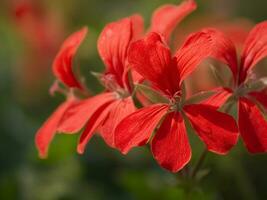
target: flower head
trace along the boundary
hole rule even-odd
[[[69,110],[63,118],[62,122],[58,129],[59,131],[68,132],[76,132],[85,126],[85,129],[81,135],[77,149],[79,153],[83,153],[87,144],[97,130],[107,144],[112,147],[115,147],[114,134],[116,126],[120,123],[122,119],[136,110],[132,97],[134,84],[143,80],[140,74],[130,68],[128,53],[130,45],[144,34],[144,28],[142,16],[136,14],[111,23],[105,26],[98,39],[98,51],[101,58],[105,65],[105,72],[99,76],[106,90],[102,93],[91,98],[86,99],[82,101],[76,106]],[[196,6],[193,0],[188,0],[178,6],[174,5],[166,5],[158,9],[154,14],[152,18],[151,29],[164,34],[167,39],[175,27],[184,17],[194,10]]]
[[[238,103],[238,124],[241,136],[249,152],[254,153],[267,152],[267,123],[260,109],[261,105],[266,108],[266,86],[263,82],[264,87],[256,90],[253,85],[258,81],[251,79],[252,71],[258,62],[267,56],[267,22],[265,21],[258,24],[251,30],[246,39],[243,46],[244,46],[241,55],[240,65],[238,66],[238,59],[236,54],[235,47],[230,39],[229,39],[219,31],[214,31],[209,33],[209,37],[214,38],[212,40],[221,41],[216,48],[225,55],[224,57],[216,55],[214,58],[223,62],[231,69],[233,76],[233,85],[228,88],[223,88],[217,89],[214,95],[206,101],[207,104],[220,107],[227,101],[232,104],[234,103]]]
[[[169,103],[160,103],[143,108],[131,114],[121,121],[115,131],[115,144],[123,153],[127,153],[131,148],[148,143],[151,138],[151,149],[155,158],[161,166],[173,172],[179,171],[188,163],[191,157],[191,150],[186,132],[185,123],[185,118],[189,119],[193,127],[200,138],[206,145],[208,150],[220,154],[225,154],[237,143],[237,127],[234,119],[228,115],[217,111],[212,106],[200,104],[188,104],[183,99],[182,83],[185,78],[190,75],[201,61],[206,58],[207,53],[212,54],[211,48],[206,48],[206,44],[210,38],[206,38],[200,37],[201,32],[191,35],[173,57],[162,36],[154,32],[152,32],[143,39],[135,42],[131,46],[129,52],[129,62],[132,68],[142,75],[146,79],[150,81],[153,87],[159,91],[169,99]],[[152,133],[155,129],[156,134],[152,139]]]

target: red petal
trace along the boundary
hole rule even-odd
[[[261,103],[261,106],[262,104],[267,111],[267,90],[265,89],[259,92],[252,92],[248,94],[253,97],[254,97],[257,101]]]
[[[127,67],[127,54],[129,45],[135,37],[138,37],[142,31],[141,29],[142,19],[139,15],[136,15],[108,24],[104,29],[100,35],[98,41],[98,50],[101,57],[106,66],[108,72],[112,74],[116,77],[116,80],[121,87],[123,87],[123,76],[125,71]]]
[[[155,158],[162,167],[173,172],[176,172],[180,170],[190,161],[191,157],[191,150],[190,146],[186,132],[186,128],[182,117],[180,113],[176,113],[172,112],[172,113],[168,114],[164,120],[152,141],[152,151]]]
[[[117,102],[111,109],[101,129],[100,135],[103,137],[105,141],[109,146],[114,147],[114,132],[116,127],[121,121],[124,118],[135,111],[136,109],[133,101],[131,97],[127,97],[129,98],[118,100],[117,101]]]
[[[185,1],[179,5],[165,5],[163,6],[158,8],[153,14],[151,22],[151,26],[150,31],[157,32],[163,35],[167,41],[168,41],[172,32],[179,23],[188,15],[197,8],[196,3],[192,0],[187,0]]]
[[[229,23],[229,21],[224,21],[215,26],[217,28],[226,34],[234,43],[238,50],[238,51],[242,49],[245,41],[251,28],[253,25],[253,24],[250,20],[241,18],[239,19],[235,19],[233,22],[232,19]]]
[[[65,84],[69,87],[73,87],[81,89],[83,89],[81,84],[76,79],[72,69],[73,68],[72,64],[74,55],[76,54],[77,50],[84,39],[87,33],[87,28],[85,27],[80,30],[80,31],[76,32],[67,38],[64,42],[62,46],[53,63],[53,71],[56,77]]]
[[[77,103],[75,99],[70,99],[60,105],[56,110],[46,121],[42,126],[37,132],[36,134],[35,141],[37,148],[39,152],[39,156],[43,158],[45,158],[47,155],[48,149],[50,144],[56,133],[58,125],[63,115],[66,111]]]
[[[240,98],[239,103],[239,115],[238,113],[239,118],[238,121],[240,133],[247,148],[249,152],[253,153],[257,153],[266,152],[267,150],[267,123],[264,117],[259,110],[256,105],[247,99],[245,98]]]
[[[95,133],[96,129],[98,129],[103,123],[111,109],[117,102],[116,101],[109,104],[105,104],[100,107],[93,113],[84,130],[79,140],[79,145],[78,143],[77,151],[79,154],[83,154],[84,151],[87,144],[91,138]]]
[[[163,104],[155,104],[155,105],[143,108],[131,114],[120,122],[115,130],[115,134],[114,136],[115,141],[115,145],[121,152],[125,154],[129,152],[130,149],[136,146],[139,146],[144,144],[147,143],[153,131],[158,124],[160,120],[167,111],[168,110],[168,106]]]
[[[239,81],[240,83],[244,81],[245,81],[248,71],[254,67],[257,63],[265,57],[267,56],[267,20],[256,25],[250,32],[246,40],[244,45],[244,49],[242,53],[241,62],[241,68]]]
[[[144,92],[139,91],[137,92],[136,93],[136,97],[140,103],[141,103],[143,107],[146,107],[153,104],[154,103],[150,100],[152,99],[150,99],[146,96]]]
[[[214,94],[205,100],[201,102],[203,104],[212,106],[216,109],[220,108],[224,103],[225,105],[225,103],[232,94],[232,90],[228,88],[224,88],[220,87],[221,88],[217,88],[213,90],[216,93]]]
[[[68,110],[64,115],[62,119],[58,128],[58,131],[63,132],[70,133],[74,133],[79,131],[86,123],[90,118],[102,105],[112,103],[110,102],[114,101],[115,97],[113,93],[105,93],[92,97],[89,98],[79,102],[79,103]]]
[[[146,79],[152,82],[154,86],[160,90],[167,95],[171,96],[180,89],[178,84],[179,80],[178,73],[176,68],[171,57],[170,49],[166,46],[162,40],[161,36],[156,33],[152,32],[143,39],[133,43],[129,50],[129,60],[130,66]]]
[[[198,134],[200,138],[206,145],[208,150],[214,152],[218,154],[225,154],[237,143],[238,137],[238,129],[235,120],[231,116],[221,112],[216,111],[212,106],[203,105],[199,104],[200,105],[194,104],[196,105],[190,105],[184,107],[185,112],[197,134]]]
[[[144,77],[139,74],[139,73],[134,70],[131,70],[132,79],[134,84],[136,84],[140,83],[144,81]]]
[[[129,18],[131,18],[132,26],[133,36],[132,36],[134,40],[140,38],[138,37],[142,37],[144,33],[144,22],[142,16],[141,16],[137,14],[133,15]]]
[[[214,29],[205,29],[201,31],[190,35],[180,49],[176,52],[177,65],[180,75],[180,81],[182,82],[187,76],[191,74],[202,61],[207,58],[210,57],[214,58],[228,65],[233,73],[235,79],[237,75],[237,57],[235,48],[233,43],[221,32]]]

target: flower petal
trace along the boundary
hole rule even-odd
[[[267,56],[267,20],[256,25],[250,32],[245,42],[244,47],[241,58],[241,68],[239,80],[240,83],[244,81],[245,81],[248,71],[254,67],[257,63],[265,57]]]
[[[133,101],[131,97],[127,97],[129,98],[118,100],[117,101],[117,102],[111,109],[101,129],[100,134],[108,145],[112,147],[114,147],[114,133],[116,126],[120,123],[122,119],[134,112],[136,109]]]
[[[208,150],[218,154],[225,154],[237,143],[238,137],[238,129],[235,120],[231,116],[221,112],[216,111],[212,106],[198,104],[194,104],[184,107],[185,112],[191,123],[196,132],[200,138],[206,145]]]
[[[151,106],[143,108],[131,114],[125,118],[120,122],[115,130],[115,146],[124,154],[128,153],[130,149],[136,146],[139,146],[147,143],[153,131],[156,127],[163,116],[167,111],[168,110],[168,106],[163,104],[156,104]]]
[[[76,105],[71,108],[66,112],[65,113],[61,120],[57,130],[60,132],[73,133],[78,132],[86,123],[92,116],[102,105],[111,103],[111,102],[115,100],[115,97],[113,93],[103,93],[87,99],[81,101]]]
[[[144,32],[144,21],[142,16],[137,14],[130,16],[132,24],[133,37],[132,35],[133,39],[134,40],[138,39],[143,36]]]
[[[114,75],[118,84],[122,87],[124,85],[123,81],[124,77],[123,78],[124,73],[127,68],[127,54],[129,46],[133,39],[139,36],[142,31],[142,18],[138,15],[134,15],[132,16],[121,20],[107,24],[101,33],[98,40],[98,49],[100,56],[105,64],[108,72]]]
[[[249,152],[253,153],[257,153],[266,152],[267,150],[267,123],[264,117],[261,113],[260,111],[254,103],[249,100],[245,98],[240,98],[239,103],[239,110],[238,117],[239,115],[238,121],[240,133],[245,145]]]
[[[205,59],[209,57],[216,59],[228,65],[230,68],[235,79],[237,75],[237,70],[238,68],[236,51],[234,45],[231,40],[230,40],[221,32],[215,29],[204,29],[204,30],[190,35],[180,49],[177,51],[175,56],[177,61],[177,66],[179,71],[180,77],[181,82],[196,69],[197,66]]]
[[[188,15],[197,8],[196,4],[194,0],[185,0],[184,2],[177,6],[178,5],[172,5],[170,4],[159,7],[153,14],[151,22],[151,26],[150,31],[155,32],[157,32],[163,35],[168,42],[172,32],[179,23]]]
[[[131,70],[132,79],[134,84],[142,83],[144,81],[144,77],[139,74],[139,73],[134,70]]]
[[[83,87],[78,81],[75,77],[75,76],[72,69],[73,68],[72,64],[74,55],[75,55],[80,45],[84,39],[87,33],[87,28],[85,27],[68,37],[64,42],[62,46],[53,63],[53,71],[55,76],[66,85],[71,88],[72,87],[76,88],[83,89]]]
[[[267,110],[267,89],[265,88],[264,90],[260,91],[253,92],[249,93],[249,96],[251,96],[257,100],[259,102],[260,102],[263,107]]]
[[[229,88],[225,88],[219,87],[221,88],[217,88],[213,90],[216,93],[214,94],[208,98],[201,102],[203,104],[212,106],[216,109],[218,109],[224,104],[225,104],[228,99],[232,94],[232,90]]]
[[[187,135],[184,121],[180,113],[173,112],[167,115],[153,139],[151,148],[153,153],[154,157],[162,167],[173,172],[176,172],[180,170],[190,161],[191,157],[191,150]]]
[[[105,104],[100,107],[94,112],[86,125],[85,129],[81,135],[77,149],[77,151],[79,154],[83,154],[86,146],[89,141],[91,138],[95,133],[98,128],[102,125],[108,114],[114,105],[114,104],[118,103],[115,101],[109,104]]]
[[[144,39],[134,42],[131,46],[129,50],[129,62],[131,67],[142,76],[146,79],[152,82],[155,87],[160,90],[167,95],[171,96],[180,89],[178,84],[179,80],[178,73],[176,67],[173,62],[170,50],[165,44],[162,40],[162,38],[158,33],[150,32]]]
[[[35,138],[35,143],[37,148],[39,152],[39,156],[42,158],[48,157],[47,156],[47,154],[49,146],[57,131],[57,128],[60,121],[65,112],[77,103],[77,101],[73,98],[71,98],[60,105],[56,110],[46,121],[42,126],[37,132]]]

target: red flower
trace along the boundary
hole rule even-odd
[[[194,0],[185,0],[184,2],[179,5],[180,6],[170,4],[164,5],[158,8],[153,14],[151,21],[151,26],[149,30],[151,32],[155,32],[160,33],[165,37],[166,41],[168,41],[170,37],[172,32],[177,25],[189,14],[196,9],[196,4]]]
[[[256,25],[249,33],[245,42],[244,41],[244,46],[239,67],[238,66],[237,57],[234,45],[231,41],[218,31],[204,31],[206,35],[208,35],[213,43],[217,43],[217,50],[221,52],[221,54],[214,57],[222,61],[229,66],[232,72],[234,85],[230,88],[221,88],[209,99],[205,103],[219,107],[224,104],[227,100],[231,100],[235,99],[238,104],[238,123],[241,136],[249,152],[254,153],[267,152],[267,123],[263,115],[260,110],[260,103],[266,110],[267,100],[266,90],[258,91],[251,91],[250,85],[254,82],[250,75],[251,75],[252,70],[260,60],[267,56],[267,22],[265,21]]]
[[[82,85],[78,82],[73,73],[72,69],[72,65],[73,57],[81,43],[85,37],[87,32],[87,28],[83,28],[66,39],[62,46],[60,51],[56,57],[53,66],[53,71],[58,80],[62,82],[68,89],[74,88],[83,89]],[[67,96],[67,100],[61,104],[37,132],[35,140],[39,153],[40,157],[46,157],[48,151],[49,145],[53,138],[57,130],[57,128],[63,116],[67,110],[71,108],[78,103],[78,99],[73,96],[70,90],[69,90]]]
[[[78,147],[78,152],[81,153],[84,151],[86,145],[97,129],[107,144],[114,147],[113,136],[113,129],[119,121],[127,115],[136,110],[132,99],[130,95],[132,91],[132,89],[128,78],[129,74],[127,54],[129,44],[140,34],[139,27],[140,19],[138,15],[133,16],[122,20],[108,24],[104,29],[101,34],[98,41],[98,51],[106,67],[106,72],[100,76],[100,78],[107,91],[100,94],[82,101],[66,113],[58,130],[61,132],[68,132],[72,133],[77,132],[86,124],[86,127],[81,136]]]
[[[122,120],[115,130],[115,144],[123,153],[127,153],[131,148],[148,143],[154,130],[159,127],[152,140],[151,149],[155,158],[161,166],[173,172],[176,172],[183,168],[189,161],[191,157],[191,150],[187,136],[184,118],[188,118],[199,137],[206,145],[208,150],[220,154],[225,154],[236,144],[238,136],[238,130],[234,119],[228,115],[217,111],[212,106],[200,104],[188,104],[183,99],[185,94],[182,94],[181,85],[183,81],[197,66],[206,57],[206,53],[211,51],[216,45],[212,48],[206,48],[206,43],[210,42],[208,38],[199,37],[198,33],[190,36],[184,44],[176,53],[173,58],[169,49],[159,34],[152,32],[147,37],[132,44],[129,50],[129,62],[132,68],[142,75],[146,79],[150,81],[153,87],[159,91],[169,99],[170,104],[161,103],[149,106],[141,109],[131,114]]]
[[[63,27],[62,21],[60,19],[58,13],[55,13],[54,10],[49,9],[45,6],[43,1],[29,0],[10,0],[6,2],[10,10],[11,18],[14,23],[16,32],[21,36],[22,41],[27,48],[23,48],[23,56],[18,58],[17,67],[15,72],[17,73],[15,83],[17,85],[16,89],[20,96],[29,103],[34,103],[33,94],[38,95],[42,94],[40,88],[48,83],[49,79],[50,71],[49,65],[62,39]],[[27,91],[27,95],[25,95],[25,91]]]
[[[13,1],[11,0],[9,3],[11,7],[14,21],[18,30],[22,35],[24,39],[28,44],[28,46],[32,48],[37,56],[43,57],[51,55],[55,50],[55,48],[61,38],[62,28],[58,18],[54,13],[46,9],[42,3],[32,0],[17,0]]]
[[[122,119],[136,110],[131,96],[133,91],[131,79],[135,82],[142,80],[142,77],[138,74],[130,71],[128,60],[128,51],[130,44],[143,34],[143,20],[141,16],[137,15],[133,15],[133,16],[108,24],[99,36],[98,45],[98,51],[106,67],[105,73],[101,76],[101,80],[106,89],[106,91],[98,95],[80,102],[79,104],[68,111],[63,119],[61,124],[58,129],[61,132],[78,132],[85,124],[86,126],[80,138],[79,144],[77,149],[79,153],[83,153],[87,143],[97,130],[109,146],[114,147],[114,131],[116,126]],[[153,15],[151,29],[163,33],[167,39],[175,26],[188,14],[195,9],[196,6],[193,0],[188,0],[179,6],[171,5],[167,5],[160,8]]]

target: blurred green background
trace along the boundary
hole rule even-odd
[[[44,26],[45,31],[52,35],[48,41],[49,45],[38,44],[39,40],[35,40],[36,32],[30,29],[35,26],[31,24],[24,27],[23,22],[16,15],[14,9],[17,1],[1,0],[0,7],[0,135],[0,199],[46,200],[71,199],[90,199],[94,200],[111,199],[125,199],[129,200],[144,199],[160,200],[185,199],[184,189],[185,185],[179,183],[178,174],[172,174],[162,169],[156,164],[147,148],[140,148],[132,151],[126,156],[121,155],[118,151],[108,148],[100,138],[94,137],[88,146],[85,154],[81,156],[76,153],[76,146],[79,135],[57,135],[51,146],[48,159],[40,160],[34,145],[35,132],[63,99],[59,94],[53,98],[48,94],[49,87],[52,83],[51,64],[60,44],[66,36],[85,25],[89,27],[89,33],[76,58],[75,65],[80,67],[90,89],[95,93],[101,90],[101,86],[94,77],[90,75],[89,71],[102,71],[104,67],[97,53],[96,45],[97,37],[106,23],[110,22],[137,12],[144,16],[148,27],[150,16],[155,8],[166,3],[179,3],[180,0],[33,0],[39,10],[37,15],[49,24]],[[249,155],[241,143],[227,156],[220,156],[209,153],[202,172],[208,174],[194,189],[190,199],[216,199],[220,200],[241,199],[247,200],[258,199],[267,199],[267,155]],[[235,0],[198,0],[198,10],[181,23],[180,29],[190,26],[190,20],[198,20],[201,25],[201,16],[217,16],[230,20],[241,17],[247,18],[255,23],[265,20],[267,16],[266,10],[267,1]],[[190,165],[194,165],[197,158],[204,146],[192,136],[191,144],[194,154]]]

